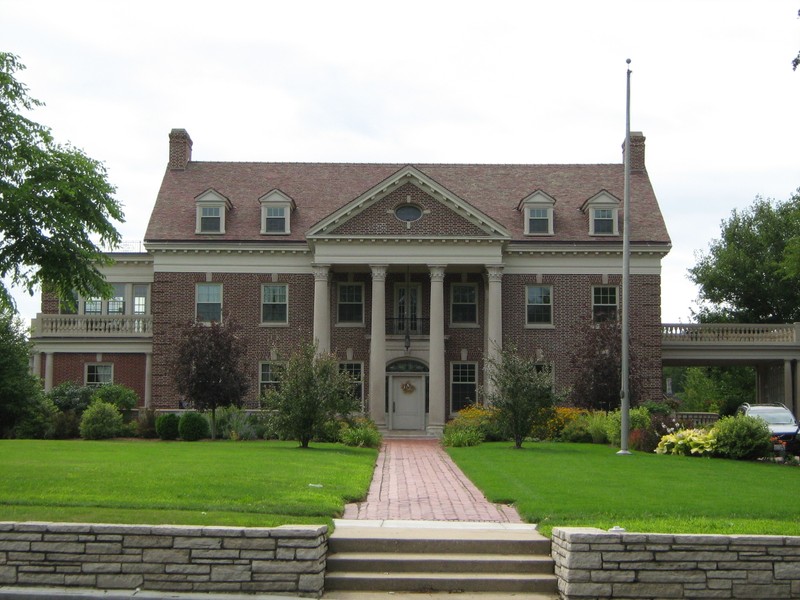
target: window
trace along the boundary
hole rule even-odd
[[[455,325],[470,324],[477,324],[477,284],[462,284],[453,284],[451,288],[451,323]]]
[[[613,235],[615,232],[615,228],[614,209],[602,209],[598,208],[592,210],[593,216],[593,233],[599,235]]]
[[[616,321],[617,317],[617,288],[613,286],[594,286],[592,292],[593,296],[592,301],[593,320],[597,323],[607,321]]]
[[[553,220],[556,200],[541,190],[537,190],[521,201],[516,209],[524,211],[524,227],[526,235],[553,235],[554,231]]]
[[[70,295],[70,298],[59,301],[59,314],[69,315],[73,315],[77,314],[78,310],[79,302],[79,297],[77,293],[73,291]]]
[[[400,220],[409,223],[419,220],[424,213],[420,207],[413,204],[404,204],[399,206],[395,210],[395,216]]]
[[[85,383],[87,386],[96,387],[113,383],[113,364],[87,364],[85,374]]]
[[[262,286],[262,322],[272,324],[284,324],[288,323],[288,304],[287,285],[283,284],[271,284]]]
[[[344,323],[363,324],[363,284],[359,283],[340,283],[338,286],[338,305],[337,309],[338,323]]]
[[[197,284],[196,293],[196,321],[203,322],[221,321],[222,303],[222,284]]]
[[[278,389],[280,385],[280,376],[283,368],[283,364],[274,362],[260,362],[260,369],[259,388],[262,395],[272,389]]]
[[[454,413],[475,403],[477,399],[477,368],[476,363],[454,362],[451,365],[451,413]]]
[[[102,299],[97,297],[86,299],[84,303],[84,314],[89,315],[98,315],[102,314]]]
[[[107,314],[125,314],[125,290],[126,286],[123,284],[112,284],[113,291],[112,296],[108,301],[107,310]]]
[[[261,233],[271,235],[289,234],[291,231],[291,214],[295,207],[293,199],[279,190],[275,189],[260,198],[259,201],[261,205]]]
[[[286,209],[283,207],[267,207],[266,212],[264,230],[267,233],[284,233],[287,231],[286,226]]]
[[[339,369],[340,371],[348,373],[354,381],[353,393],[357,400],[360,402],[363,410],[363,366],[361,362],[339,362]]]
[[[526,303],[527,313],[526,320],[526,324],[530,326],[543,325],[552,325],[552,288],[549,286],[536,286],[527,286],[526,291],[527,296]]]
[[[133,286],[133,315],[143,315],[148,313],[147,301],[148,295],[148,285],[140,285],[138,284]]]
[[[546,234],[550,233],[550,210],[543,208],[528,208],[528,225],[527,234]]]
[[[200,226],[200,233],[218,233],[222,231],[221,226],[221,207],[201,207]]]

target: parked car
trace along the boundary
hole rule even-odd
[[[784,404],[751,404],[745,403],[739,407],[737,412],[746,415],[760,418],[767,422],[768,426],[774,437],[778,438],[782,441],[794,444],[796,440],[800,427],[792,412]]]

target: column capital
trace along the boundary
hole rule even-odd
[[[384,264],[378,265],[369,265],[371,269],[372,277],[373,281],[381,281],[385,280],[388,267],[388,265]]]
[[[487,277],[490,282],[498,282],[502,280],[503,272],[503,265],[486,265]]]
[[[329,276],[330,266],[329,264],[321,264],[311,263],[312,270],[315,280],[327,280],[328,276]]]
[[[432,265],[428,265],[430,278],[433,281],[442,281],[444,280],[446,265],[438,265],[434,264]]]

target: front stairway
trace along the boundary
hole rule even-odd
[[[368,521],[338,520],[329,542],[325,583],[325,591],[382,592],[429,592],[514,593],[517,598],[555,598],[557,587],[549,540],[538,533],[533,525],[491,523],[423,521]]]

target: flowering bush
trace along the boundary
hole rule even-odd
[[[709,456],[713,454],[716,446],[716,434],[715,430],[708,431],[701,429],[682,429],[675,432],[664,435],[654,451],[659,454],[667,454],[689,456]]]
[[[532,437],[540,439],[554,440],[560,438],[565,427],[589,412],[585,409],[559,406],[554,409],[547,421],[540,425],[534,427],[531,433]]]
[[[474,404],[466,407],[457,413],[455,417],[447,425],[452,428],[458,428],[470,426],[478,429],[483,437],[486,441],[502,441],[508,439],[504,434],[498,416],[498,410],[492,406],[483,406],[478,404]]]

